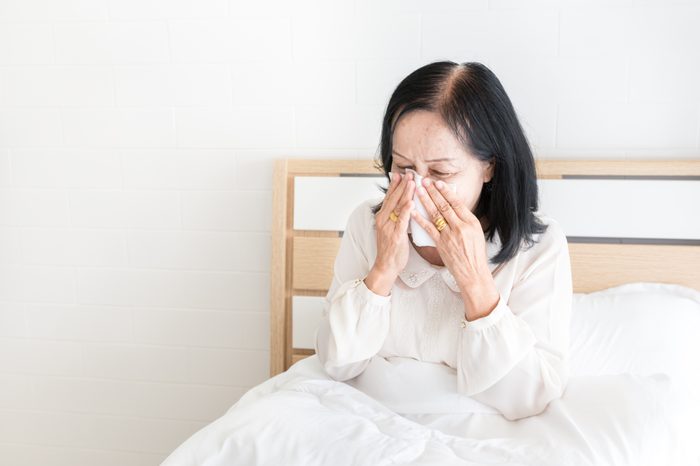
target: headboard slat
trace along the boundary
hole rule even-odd
[[[700,289],[700,246],[617,244],[569,243],[569,248],[572,266],[572,277],[574,284],[574,293],[587,293],[631,282],[646,282],[673,283],[693,288]]]
[[[306,290],[327,291],[330,286],[333,275],[333,267],[335,258],[339,248],[341,239],[337,237],[333,238],[294,237],[294,250],[293,285],[294,289]]]

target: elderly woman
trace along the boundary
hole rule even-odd
[[[334,277],[326,299],[324,318],[317,333],[316,351],[326,371],[334,380],[345,381],[361,375],[372,358],[399,356],[448,366],[456,370],[458,391],[494,408],[511,420],[538,414],[564,391],[569,375],[568,347],[572,299],[572,284],[567,238],[557,221],[538,212],[538,193],[534,158],[512,105],[498,78],[482,63],[435,62],[419,68],[404,79],[393,92],[384,116],[381,139],[381,167],[390,183],[379,205],[365,200],[349,217],[334,267]],[[415,244],[415,231],[426,231],[433,245]],[[427,215],[419,214],[419,205]]]

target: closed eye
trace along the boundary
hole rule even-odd
[[[437,176],[444,177],[448,177],[454,175],[454,173],[446,173],[433,170],[432,173],[436,175]],[[404,167],[396,165],[401,169],[404,170],[408,168],[413,169],[413,167],[411,166]]]

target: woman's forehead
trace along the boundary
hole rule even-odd
[[[470,155],[437,113],[421,110],[408,113],[401,118],[394,131],[392,144],[395,157],[398,153],[397,160],[403,160],[409,162],[437,163],[446,158],[453,160],[444,162],[456,165],[461,165],[469,162]]]

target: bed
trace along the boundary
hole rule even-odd
[[[487,406],[457,393],[454,369],[404,358],[376,358],[362,376],[363,383],[334,381],[324,372],[313,352],[316,325],[321,317],[344,224],[351,209],[368,198],[383,196],[377,187],[387,184],[373,160],[329,160],[283,159],[275,162],[274,177],[270,320],[270,379],[248,391],[222,416],[187,439],[164,461],[163,465],[381,465],[385,464],[444,465],[700,465],[700,450],[694,437],[699,433],[700,402],[700,284],[700,160],[537,160],[537,170],[542,210],[558,220],[568,234],[574,289],[571,334],[571,376],[564,394],[540,414],[511,422]]]

